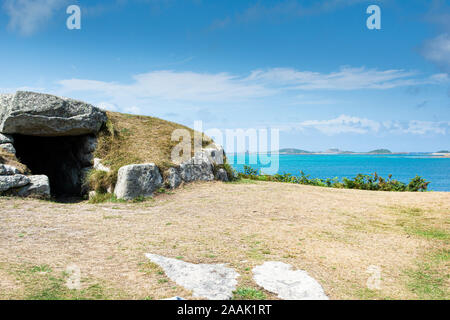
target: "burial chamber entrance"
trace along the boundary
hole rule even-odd
[[[44,175],[48,176],[50,183],[51,195],[58,198],[65,197],[81,197],[84,193],[83,189],[84,176],[86,172],[92,165],[93,152],[95,148],[91,144],[96,140],[95,136],[88,135],[78,136],[48,137],[44,137],[21,135],[13,135],[17,158],[30,169],[33,175]]]

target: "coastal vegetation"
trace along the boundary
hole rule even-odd
[[[390,150],[386,149],[375,149],[377,150],[370,151],[369,154],[391,154],[392,152]]]
[[[408,184],[392,179],[392,175],[389,175],[387,179],[380,176],[376,173],[372,175],[359,174],[355,177],[350,179],[344,177],[342,180],[336,177],[327,179],[313,178],[301,171],[299,176],[295,176],[288,173],[271,175],[262,174],[260,171],[249,166],[244,166],[243,172],[237,173],[238,178],[245,179],[276,182],[290,183],[315,186],[336,188],[368,190],[377,191],[415,192],[427,191],[430,183],[421,177],[417,176],[410,180]]]

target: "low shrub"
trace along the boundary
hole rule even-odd
[[[417,176],[411,180],[408,185],[392,178],[390,174],[387,179],[380,176],[376,173],[369,175],[359,174],[353,178],[343,178],[342,182],[338,177],[325,179],[313,178],[301,171],[299,176],[294,176],[288,173],[269,175],[264,175],[260,173],[260,171],[249,166],[245,165],[242,172],[238,172],[238,177],[244,179],[289,183],[326,187],[380,191],[411,192],[416,192],[427,191],[430,183],[421,177]]]

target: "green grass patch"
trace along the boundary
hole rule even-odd
[[[408,270],[405,272],[408,277],[407,287],[417,295],[419,299],[430,300],[449,300],[449,286],[448,284],[450,277],[448,273],[448,264],[450,257],[450,250],[444,249],[427,255],[425,261],[418,263],[416,268]]]
[[[100,283],[96,283],[88,279],[81,279],[81,290],[71,290],[66,285],[68,275],[64,272],[55,272],[48,265],[26,266],[22,265],[9,269],[9,273],[17,279],[15,280],[24,287],[23,296],[22,298],[26,300],[103,300],[111,298],[111,297]]]
[[[406,227],[405,230],[409,235],[413,235],[423,237],[429,239],[443,240],[447,240],[450,239],[450,234],[443,230],[438,229],[434,228],[429,228],[419,227],[415,226],[417,227]]]
[[[108,193],[97,193],[87,201],[91,204],[108,203],[140,203],[148,201],[154,199],[151,197],[145,197],[141,196],[129,201],[123,199],[119,199],[114,195],[116,194]]]
[[[266,296],[262,291],[251,288],[243,287],[244,288],[239,288],[233,292],[233,300],[265,300]]]

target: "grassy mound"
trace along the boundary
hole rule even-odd
[[[108,121],[99,134],[98,146],[94,156],[103,159],[102,163],[115,169],[128,164],[150,162],[154,163],[161,168],[168,168],[173,164],[170,158],[173,147],[177,145],[180,141],[171,141],[171,137],[174,130],[179,129],[183,129],[188,130],[191,135],[191,148],[193,153],[193,146],[194,130],[182,125],[153,117],[107,112]],[[204,136],[202,145],[206,146],[213,141],[208,137]]]
[[[182,125],[172,122],[149,116],[132,115],[113,112],[107,112],[108,120],[98,135],[98,146],[93,156],[102,159],[102,163],[112,169],[110,173],[100,172],[92,169],[87,178],[87,182],[92,189],[103,194],[110,185],[114,185],[117,179],[117,173],[120,167],[131,164],[142,163],[155,163],[160,169],[163,176],[165,170],[172,166],[177,165],[171,161],[171,153],[174,147],[180,143],[180,141],[172,141],[172,133],[177,129],[184,129],[189,131],[191,137],[191,141],[182,141],[191,144],[191,156],[193,155],[194,149],[194,130]],[[202,146],[205,147],[212,143],[212,139],[202,134]]]

